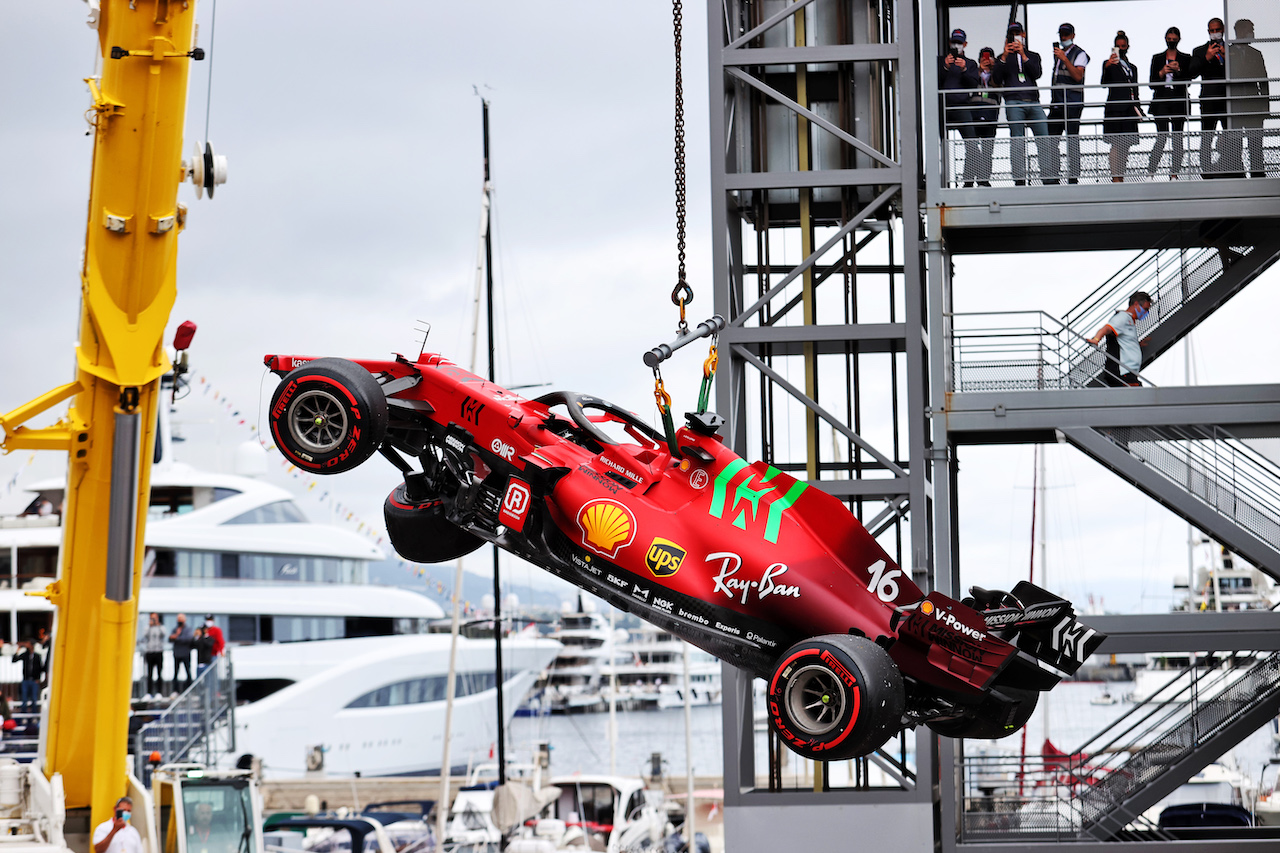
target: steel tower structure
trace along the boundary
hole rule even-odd
[[[736,452],[762,459],[842,498],[924,589],[961,593],[956,456],[970,443],[1068,442],[1273,576],[1280,576],[1280,469],[1255,455],[1241,439],[1280,435],[1280,386],[1108,389],[1104,357],[1081,342],[1134,288],[1154,291],[1146,361],[1155,359],[1280,258],[1278,151],[1270,137],[1252,149],[1250,180],[1168,180],[1168,169],[1138,183],[1111,183],[1104,135],[1087,131],[1076,172],[1048,181],[1051,150],[1028,144],[1030,165],[1047,179],[1016,183],[1015,150],[1004,132],[993,144],[992,187],[966,186],[961,171],[970,149],[948,135],[933,68],[953,25],[985,12],[1002,31],[1010,5],[951,0],[710,0],[708,14],[713,252],[716,310],[727,318],[716,402]],[[1066,823],[1013,835],[987,832],[970,817],[977,801],[964,743],[915,732],[912,765],[905,740],[873,758],[842,767],[804,766],[755,728],[751,679],[726,666],[724,714],[726,842],[751,849],[850,843],[908,849],[1021,849],[1111,841],[1141,812],[1280,710],[1280,618],[1268,614],[1090,617],[1111,638],[1102,652],[1252,652],[1240,684],[1164,723],[1169,733],[1159,754],[1128,744],[1133,762],[1113,777],[1137,780],[1068,799]],[[1137,256],[1060,320],[1036,309],[1034,323],[998,328],[953,310],[952,256],[1065,250],[1132,250]],[[1243,133],[1219,137],[1201,172],[1226,164]],[[1033,1],[1017,11],[1031,31],[1052,38]],[[1253,0],[1219,0],[1229,22],[1248,13]],[[1174,836],[1154,828],[1136,843],[1156,846]],[[1152,133],[1138,139],[1139,155],[1155,150]],[[1238,58],[1251,40],[1229,41]],[[1217,839],[1187,849],[1222,849]]]

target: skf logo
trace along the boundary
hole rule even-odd
[[[499,439],[494,439],[491,444],[491,451],[495,454],[507,461],[512,461],[515,453],[515,448],[503,442]]]
[[[634,518],[630,510],[617,501],[602,499],[586,503],[577,515],[577,522],[582,532],[584,544],[589,548],[604,556],[614,559],[619,552],[633,541],[636,530]]]
[[[528,484],[517,478],[512,477],[509,481],[499,514],[499,522],[517,532],[522,532],[531,502],[531,494]]]
[[[734,526],[744,530],[758,521],[763,503],[766,508],[763,538],[772,543],[777,543],[783,515],[808,487],[806,483],[793,480],[769,465],[764,476],[756,482],[756,473],[748,469],[748,464],[739,458],[725,466],[716,477],[709,512],[715,518],[729,518]],[[766,485],[780,475],[791,482],[785,493],[780,493],[776,485]]]
[[[478,426],[480,415],[485,405],[477,399],[470,396],[465,398],[460,407],[460,413],[463,420],[472,424]]]
[[[646,564],[650,571],[657,577],[667,577],[675,574],[680,567],[686,555],[686,551],[675,543],[661,538],[655,538],[652,542],[646,555]]]

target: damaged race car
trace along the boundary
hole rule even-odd
[[[527,400],[434,354],[362,361],[269,354],[265,364],[282,378],[269,409],[269,428],[281,453],[299,468],[322,475],[347,471],[379,453],[400,469],[403,479],[384,502],[390,543],[405,559],[420,562],[448,562],[491,542],[765,680],[770,724],[792,750],[810,759],[841,760],[868,754],[905,727],[925,724],[945,737],[998,738],[1018,730],[1032,714],[1040,694],[1074,672],[1105,637],[1075,619],[1072,604],[1024,581],[1007,593],[974,588],[962,603],[936,592],[925,595],[836,497],[761,462],[750,464],[724,445],[717,434],[724,420],[713,413],[691,413],[670,440],[639,417],[598,397],[562,392]]]

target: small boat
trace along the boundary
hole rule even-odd
[[[1094,696],[1090,698],[1090,704],[1100,706],[1107,706],[1117,704],[1118,699],[1105,690],[1103,693]]]

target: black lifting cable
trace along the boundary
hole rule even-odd
[[[206,123],[204,139],[207,143],[209,139],[209,122],[211,102],[211,96],[214,62],[213,52],[216,29],[216,10],[217,0],[213,0],[212,4],[210,28],[208,77],[206,99]]]
[[[672,302],[680,308],[678,335],[685,335],[688,331],[684,308],[694,300],[693,290],[686,280],[686,199],[685,134],[681,61],[682,29],[682,0],[673,0],[673,16],[675,63],[675,107],[674,130],[676,216],[678,253],[678,280],[671,294]]]

